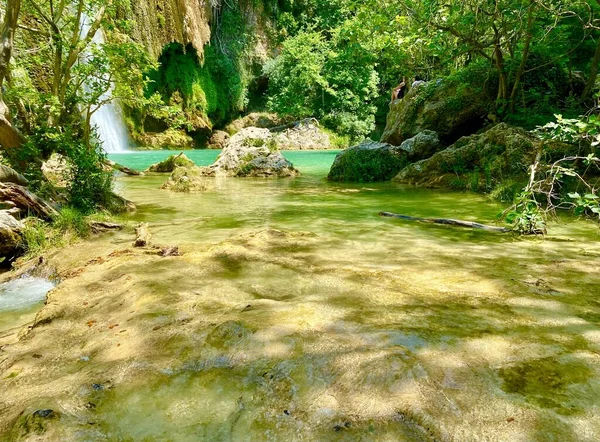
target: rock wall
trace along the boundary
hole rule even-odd
[[[178,42],[184,45],[189,43],[197,50],[198,54],[202,56],[205,44],[209,43],[211,34],[210,21],[212,12],[210,0],[131,0],[131,13],[133,22],[132,37],[138,42],[144,45],[152,56],[157,59],[166,43]]]

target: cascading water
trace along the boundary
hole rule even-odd
[[[114,89],[114,84],[111,83],[109,88],[100,98],[100,102],[107,102],[92,114],[91,121],[91,125],[96,128],[98,138],[102,145],[105,152],[112,153],[127,152],[129,145],[129,137],[120,106],[116,100],[110,100]],[[104,44],[105,40],[103,31],[100,27],[93,37],[93,43],[100,45]],[[89,17],[84,17],[81,30],[81,35],[86,35],[91,27],[91,23]],[[83,59],[85,63],[85,55]]]

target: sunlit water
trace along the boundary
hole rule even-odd
[[[162,258],[151,250],[132,249],[133,228],[89,243],[87,248],[71,249],[64,258],[93,263],[59,286],[52,299],[69,313],[21,345],[54,361],[52,374],[24,357],[14,364],[22,370],[0,399],[0,410],[18,391],[20,403],[62,410],[62,440],[258,441],[596,440],[600,435],[600,304],[598,300],[600,252],[596,225],[582,221],[551,226],[551,236],[546,240],[381,218],[380,211],[464,219],[493,224],[502,207],[479,195],[412,188],[392,183],[340,184],[324,180],[336,152],[283,152],[304,175],[294,179],[207,179],[208,191],[184,194],[159,189],[167,174],[119,178],[118,189],[139,206],[131,222],[149,221],[153,246],[177,245],[183,256]],[[110,156],[116,162],[142,170],[173,152],[144,152]],[[193,151],[185,153],[200,165],[211,164],[219,151]],[[56,340],[63,346],[56,349],[47,343]]]

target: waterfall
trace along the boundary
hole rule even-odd
[[[96,127],[97,136],[102,145],[104,151],[108,153],[116,153],[128,151],[129,143],[129,138],[128,133],[118,101],[113,99],[103,105],[95,111],[91,118],[91,125]],[[99,46],[105,43],[104,31],[100,28],[95,34],[92,41]],[[91,25],[91,21],[88,17],[84,16],[82,21],[81,32],[82,36],[86,35],[89,30]],[[111,98],[115,85],[111,83],[109,89],[101,96],[100,101],[104,101]],[[85,54],[83,60],[85,63]]]

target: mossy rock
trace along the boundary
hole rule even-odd
[[[455,81],[449,80],[436,80],[411,90],[404,98],[391,103],[384,132],[380,142],[397,145],[425,130],[432,130],[437,132],[442,142],[447,145],[451,144],[461,137],[473,134],[484,126],[487,116],[492,108],[492,102],[479,83],[475,84],[462,85]]]
[[[206,191],[209,187],[206,181],[206,174],[204,171],[205,168],[201,168],[194,165],[189,166],[176,167],[171,174],[167,182],[164,183],[161,188],[178,192]]]
[[[397,182],[426,187],[441,187],[459,189],[471,188],[478,191],[479,183],[474,184],[474,180],[483,180],[490,189],[507,178],[520,179],[526,175],[529,167],[532,163],[540,146],[538,141],[530,134],[524,130],[501,123],[483,133],[462,138],[448,148],[435,154],[430,158],[411,164],[402,170],[393,180]]]
[[[151,172],[166,173],[173,172],[176,168],[181,167],[186,167],[195,166],[194,162],[188,158],[182,153],[176,155],[172,155],[163,161],[155,164],[149,167],[145,172]]]
[[[358,145],[348,148],[338,154],[333,164],[327,177],[330,181],[353,182],[363,182],[386,181],[394,177],[408,162],[406,152],[389,144],[376,142],[368,140]]]

